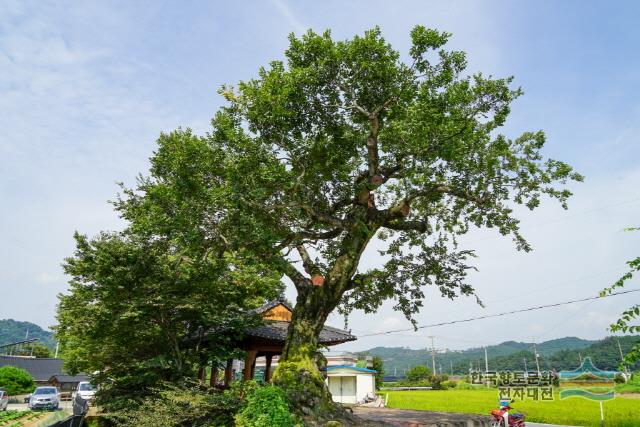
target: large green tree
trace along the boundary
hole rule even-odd
[[[260,321],[253,309],[281,293],[280,275],[247,252],[229,250],[218,241],[209,227],[205,228],[207,212],[200,206],[202,199],[196,190],[210,172],[206,158],[193,152],[201,147],[200,141],[185,133],[180,137],[163,136],[159,139],[160,151],[173,153],[169,159],[157,154],[152,160],[152,179],[140,179],[140,188],[145,190],[145,200],[137,199],[133,191],[125,190],[127,202],[115,201],[116,208],[128,225],[122,232],[103,233],[93,238],[76,234],[76,253],[65,261],[64,269],[71,278],[69,292],[59,296],[57,333],[68,370],[75,372],[82,371],[95,374],[94,381],[101,384],[100,399],[112,409],[128,405],[127,399],[140,397],[164,381],[178,381],[195,377],[198,369],[212,362],[220,364],[231,355],[244,330]],[[178,146],[196,167],[180,172],[171,164],[179,153],[172,146]],[[159,200],[170,201],[183,209],[157,211],[153,216],[147,215],[152,204]],[[179,185],[171,177],[183,172]]]
[[[299,38],[292,36],[284,59],[259,70],[257,78],[220,89],[228,103],[212,118],[212,131],[203,137],[181,130],[162,136],[154,160],[151,176],[126,193],[117,206],[128,218],[135,217],[134,226],[153,234],[176,225],[176,216],[188,244],[190,233],[205,236],[194,240],[195,245],[211,241],[229,253],[242,252],[268,269],[286,276],[298,293],[283,355],[273,380],[286,389],[293,404],[310,417],[322,418],[334,408],[315,362],[319,335],[329,314],[338,308],[343,314],[357,308],[372,313],[389,298],[409,319],[420,310],[427,286],[436,286],[446,298],[475,293],[466,277],[473,251],[457,245],[457,238],[472,227],[496,229],[500,234],[512,236],[518,249],[528,251],[530,246],[520,233],[514,206],[538,207],[542,196],[558,199],[564,207],[571,193],[563,186],[569,180],[581,180],[568,164],[543,157],[544,133],[530,131],[512,139],[498,133],[521,89],[511,88],[511,78],[498,79],[468,72],[465,53],[444,49],[450,35],[418,26],[411,31],[411,47],[405,57],[391,47],[376,28],[346,41],[334,41],[329,32],[318,34],[310,31]],[[385,242],[377,269],[359,268],[362,254],[375,238]],[[184,203],[181,192],[189,194],[190,202]]]

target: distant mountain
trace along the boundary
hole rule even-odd
[[[587,356],[591,357],[596,366],[602,369],[616,370],[620,357],[617,341],[619,339],[623,352],[629,351],[635,342],[640,341],[640,336],[618,337],[610,337],[596,341],[585,340],[574,337],[569,337],[547,341],[537,344],[539,359],[540,369],[575,369],[579,364],[579,359]],[[533,343],[527,343],[508,341],[497,345],[487,347],[489,370],[523,370],[525,362],[528,369],[535,368],[535,358],[533,352]],[[383,359],[386,375],[395,375],[402,376],[408,368],[418,365],[432,366],[431,352],[429,348],[416,350],[398,347],[376,347],[358,354],[377,355]],[[471,348],[466,350],[446,351],[440,350],[436,352],[436,370],[445,373],[465,374],[471,368],[485,370],[484,348]]]
[[[0,319],[0,345],[18,341],[24,340],[28,333],[28,338],[37,338],[39,342],[45,345],[51,349],[55,349],[55,340],[52,332],[43,329],[38,325],[28,322],[18,321],[11,319]]]

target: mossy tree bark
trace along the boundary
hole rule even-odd
[[[298,294],[282,357],[272,380],[286,390],[290,401],[304,416],[318,421],[349,418],[339,405],[334,404],[319,368],[322,358],[319,352],[318,339],[327,318],[340,302],[344,293],[355,285],[353,281],[362,252],[381,224],[379,219],[363,208],[359,218],[353,222],[353,228],[342,238],[340,250],[330,268],[322,286],[314,286],[311,280],[291,266],[288,274],[296,286]],[[304,248],[299,245],[298,250],[303,260],[305,271],[311,276],[321,273]]]

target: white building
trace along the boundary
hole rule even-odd
[[[327,367],[327,375],[326,382],[331,393],[334,402],[352,404],[363,403],[366,397],[375,395],[375,370],[346,365],[339,365],[337,366],[331,366]]]
[[[348,352],[323,352],[327,360],[326,379],[326,383],[332,395],[334,401],[340,403],[352,404],[364,402],[366,397],[375,395],[375,377],[376,371],[369,368],[372,366],[372,358],[368,357],[363,361],[359,361],[358,357]],[[265,362],[259,357],[256,363],[256,368],[261,369],[265,366]],[[279,358],[275,355],[271,366],[275,368],[278,364]],[[367,368],[355,366],[357,364],[366,365]]]

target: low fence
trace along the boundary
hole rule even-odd
[[[434,388],[430,386],[423,386],[425,387],[419,386],[406,386],[404,387],[384,387],[380,390],[385,391],[399,391],[420,390],[431,390]]]

